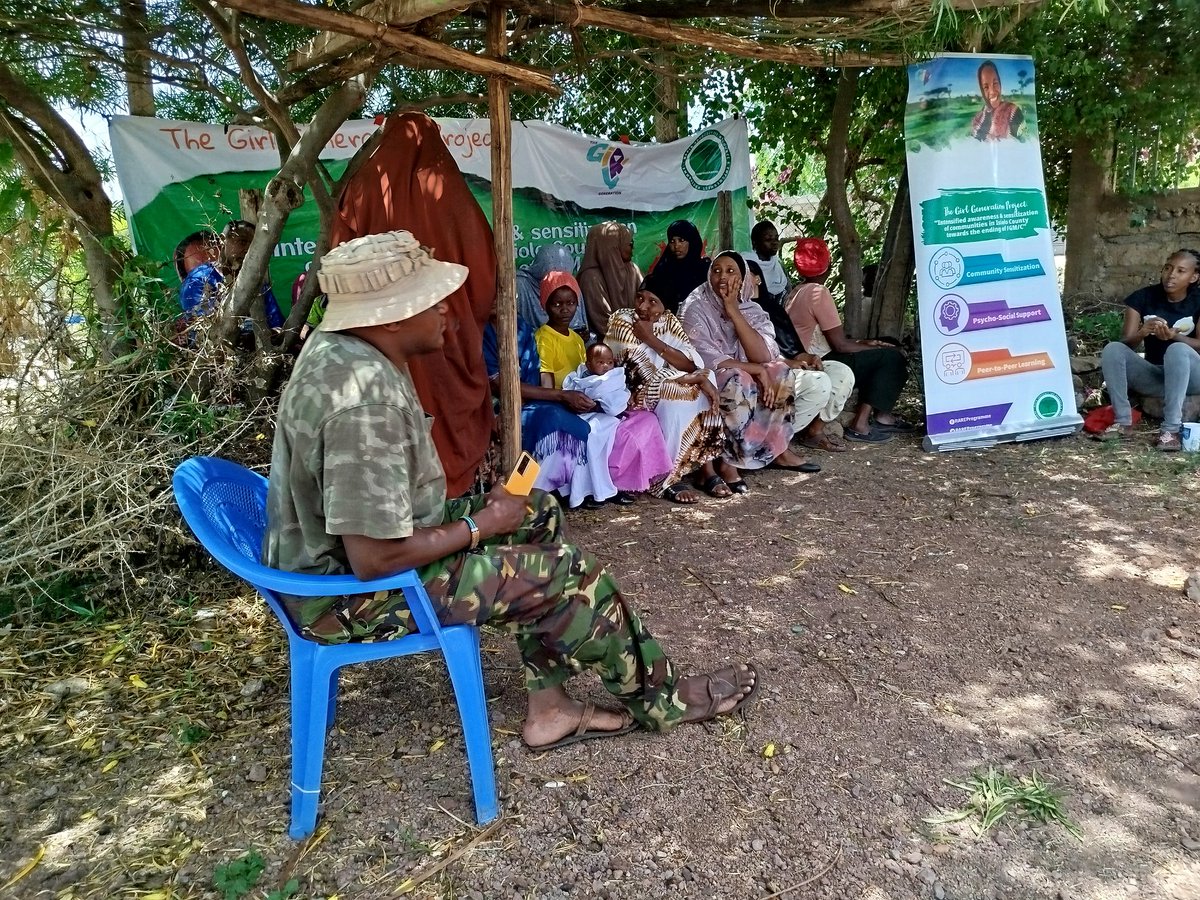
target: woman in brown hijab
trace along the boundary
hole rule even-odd
[[[489,446],[493,414],[488,375],[482,352],[482,334],[494,302],[497,269],[491,228],[432,120],[423,114],[409,113],[387,119],[380,145],[342,191],[332,236],[332,247],[362,235],[407,229],[440,260],[467,265],[470,274],[462,287],[445,299],[450,309],[443,351],[411,359],[408,366],[424,411],[434,418],[432,434],[446,476],[448,497],[459,496],[471,487]]]
[[[593,332],[602,336],[607,333],[610,313],[617,309],[635,307],[636,294],[642,279],[640,269],[632,261],[633,237],[629,227],[612,221],[596,224],[589,230],[577,281],[582,292],[589,326]]]

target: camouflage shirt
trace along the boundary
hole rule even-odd
[[[398,369],[379,351],[361,339],[341,333],[317,331],[300,356],[281,401],[273,449],[268,492],[268,527],[263,550],[265,564],[279,569],[306,574],[345,574],[351,572],[340,535],[357,534],[380,539],[406,538],[417,528],[441,525],[445,500],[445,477],[430,435],[432,422],[422,410],[408,373]]]

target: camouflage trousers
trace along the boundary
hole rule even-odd
[[[677,693],[679,679],[673,664],[624,598],[612,577],[596,559],[564,539],[563,511],[553,496],[537,490],[530,495],[527,516],[516,533],[487,540],[476,551],[455,553],[423,567],[419,572],[441,624],[487,624],[514,635],[522,658],[527,689],[533,691],[557,686],[584,670],[593,671],[612,695],[622,701],[642,726],[654,730],[667,730],[682,720],[684,706]],[[336,598],[332,606],[314,618],[289,605],[302,630],[315,639],[332,642],[384,640],[409,633],[415,627],[401,591]],[[444,522],[470,515],[483,507],[485,498],[479,495],[447,501]]]

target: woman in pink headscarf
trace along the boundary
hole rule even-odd
[[[631,410],[621,414],[613,431],[612,423],[591,418],[587,463],[576,468],[569,486],[561,489],[572,507],[582,504],[588,508],[597,508],[608,499],[624,505],[636,502],[631,492],[642,492],[671,471],[674,465],[655,414],[644,410]],[[586,351],[583,340],[569,328],[580,299],[579,285],[570,274],[552,271],[544,277],[541,287],[541,299],[547,315],[547,324],[536,330],[536,339],[544,387],[561,389],[569,375],[586,373]],[[586,417],[598,413],[599,406],[582,414]]]

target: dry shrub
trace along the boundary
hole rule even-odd
[[[24,378],[9,381],[0,414],[0,616],[34,620],[67,613],[96,617],[110,607],[129,613],[187,593],[186,569],[207,560],[180,519],[170,489],[171,472],[180,461],[194,454],[221,455],[251,464],[268,461],[272,412],[267,401],[252,404],[237,400],[237,376],[223,360],[172,347],[165,339],[109,365],[92,365],[59,371],[26,365]]]

